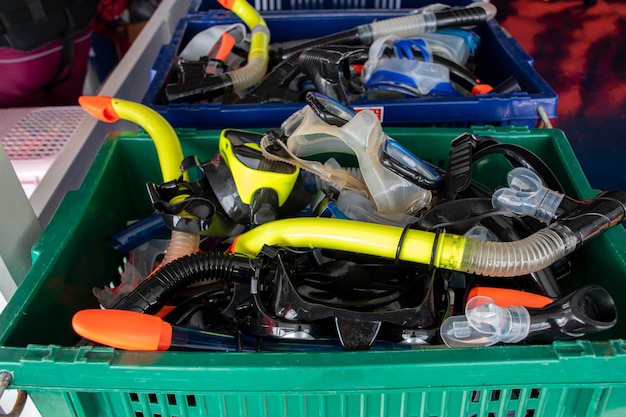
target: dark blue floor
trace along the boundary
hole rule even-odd
[[[626,3],[621,0],[598,0],[593,4],[579,0],[491,0],[498,8],[497,20],[521,45],[534,58],[535,68],[557,93],[559,97],[556,119],[552,120],[553,125],[565,132],[592,187],[602,190],[611,189],[626,190],[626,102]]]

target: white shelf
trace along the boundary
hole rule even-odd
[[[45,174],[34,189],[23,188],[5,151],[0,146],[0,193],[2,200],[0,207],[0,235],[5,236],[0,241],[0,312],[4,307],[31,266],[30,255],[31,247],[50,220],[65,194],[79,187],[94,159],[104,138],[112,131],[137,130],[137,126],[126,122],[107,124],[85,116],[78,124],[60,151],[45,161]],[[190,6],[188,0],[163,0],[129,50],[101,87],[97,95],[110,96],[135,101],[141,101],[149,85],[150,69],[163,44],[168,44],[179,19],[185,16]],[[0,112],[0,137],[26,114],[35,109],[5,109]],[[7,390],[0,403],[0,410],[11,410],[16,391]],[[22,417],[35,417],[40,415],[29,398]]]
[[[0,305],[9,299],[30,267],[30,249],[42,230],[49,222],[65,194],[79,187],[94,159],[104,138],[112,131],[138,130],[136,125],[126,122],[111,124],[99,122],[90,117],[83,117],[65,144],[52,160],[46,161],[46,173],[28,199],[5,151],[0,148],[0,193],[2,200],[0,207],[0,235],[5,237],[0,240]],[[100,88],[98,95],[109,96],[140,102],[148,87],[150,78],[150,69],[157,56],[162,45],[168,44],[179,20],[186,15],[191,3],[186,0],[163,0],[121,61]],[[3,126],[10,126],[19,120],[25,113],[34,109],[7,109],[0,113]]]

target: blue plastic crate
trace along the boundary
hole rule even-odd
[[[393,9],[421,7],[425,2],[418,0],[249,0],[249,3],[253,5],[259,11],[278,10],[343,9]],[[205,12],[214,9],[222,8],[216,0],[197,0],[193,1],[189,12]]]
[[[538,119],[537,106],[543,106],[549,119],[556,117],[557,95],[533,68],[533,60],[512,37],[507,36],[496,20],[478,26],[475,30],[481,39],[481,45],[477,51],[475,60],[476,74],[483,82],[497,85],[512,76],[519,82],[522,92],[499,95],[486,95],[474,97],[431,97],[379,100],[358,100],[351,103],[356,108],[371,108],[381,115],[383,124],[389,126],[431,126],[464,127],[472,125],[510,125],[534,127]],[[152,78],[142,103],[155,109],[176,127],[215,128],[234,126],[245,128],[278,126],[290,115],[304,105],[300,102],[255,104],[191,103],[167,103],[164,90],[175,74],[176,54],[199,32],[213,25],[234,23],[240,20],[230,12],[212,9],[206,12],[191,13],[180,21],[170,43],[162,48],[152,68]],[[376,20],[404,15],[408,10],[359,9],[330,11],[312,10],[274,11],[262,13],[271,33],[271,42],[282,42],[290,40],[321,36],[347,29]],[[456,6],[468,4],[463,0],[447,0],[449,4]]]

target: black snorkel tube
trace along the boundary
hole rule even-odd
[[[350,106],[350,100],[347,93],[356,94],[361,94],[365,92],[364,84],[354,81],[359,78],[354,76],[350,67],[354,64],[363,64],[367,59],[367,50],[363,47],[337,46],[330,45],[323,48],[310,48],[302,51],[299,55],[300,68],[314,84],[316,91],[346,106]]]
[[[474,26],[492,19],[496,15],[497,9],[493,4],[478,2],[471,4],[464,8],[414,14],[382,20],[357,26],[355,28],[321,37],[282,44],[274,44],[270,46],[270,62],[276,62],[281,61],[294,53],[300,52],[308,48],[326,45],[369,45],[377,38],[389,35],[395,35],[401,38],[406,37],[412,37],[446,28],[455,27]]]
[[[530,318],[529,333],[525,340],[529,342],[542,342],[549,343],[554,340],[581,337],[587,334],[610,329],[617,323],[617,309],[611,295],[602,287],[595,285],[587,285],[552,303],[543,308],[528,308]]]
[[[257,103],[279,102],[292,101],[290,102],[301,101],[305,93],[298,91],[294,91],[289,88],[290,85],[301,72],[299,60],[299,56],[294,54],[273,67],[271,71],[249,92],[239,102],[240,104]]]
[[[610,329],[617,323],[617,309],[609,293],[598,285],[587,285],[560,299],[542,308],[528,308],[521,306],[499,306],[490,297],[476,296],[467,301],[464,315],[449,316],[440,326],[440,334],[443,341],[448,347],[469,347],[488,346],[499,343],[537,342],[550,343],[555,340],[582,337],[588,334]]]

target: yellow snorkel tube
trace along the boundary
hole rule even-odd
[[[109,123],[113,123],[119,120],[127,120],[137,124],[147,132],[154,142],[162,175],[163,182],[169,182],[177,179],[181,176],[180,165],[184,157],[178,136],[173,128],[165,118],[152,109],[141,104],[121,99],[104,96],[81,96],[78,101],[82,108],[98,120]],[[164,265],[175,259],[198,251],[200,239],[199,235],[173,230],[166,255],[161,264]],[[186,172],[182,177],[188,181]],[[183,199],[184,195],[178,198]]]
[[[153,140],[157,153],[162,175],[164,182],[172,181],[180,177],[180,164],[184,157],[178,136],[170,124],[159,114],[151,108],[137,103],[107,96],[81,96],[78,100],[82,108],[98,120],[108,123],[113,123],[119,120],[127,120],[137,124],[145,130]]]
[[[334,249],[377,256],[429,265],[433,267],[494,277],[510,277],[524,275],[542,270],[573,251],[589,237],[582,237],[576,224],[554,223],[521,240],[510,242],[497,242],[481,241],[458,235],[441,232],[431,232],[370,223],[332,218],[292,218],[263,224],[237,237],[228,251],[249,256],[256,256],[265,245],[307,248]],[[612,221],[598,227],[597,233],[622,222],[626,214],[622,213]],[[618,212],[617,202],[613,211]]]
[[[266,74],[269,61],[269,51],[270,33],[265,21],[255,8],[245,0],[218,0],[223,7],[233,12],[244,22],[251,32],[251,40],[246,65],[237,69],[205,79],[183,84],[171,84],[166,86],[165,92],[169,102],[209,99],[222,95],[229,91],[240,91],[256,85]]]

